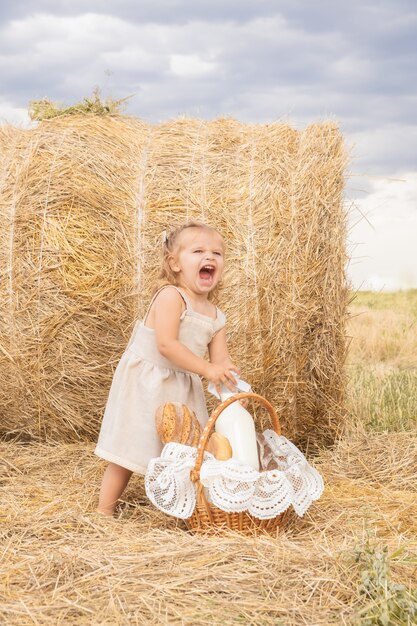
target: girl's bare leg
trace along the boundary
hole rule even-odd
[[[105,515],[110,516],[114,513],[118,499],[119,499],[127,485],[132,473],[133,472],[114,463],[109,463],[104,473],[100,493],[97,511]]]

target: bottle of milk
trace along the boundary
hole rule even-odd
[[[236,459],[258,471],[259,471],[259,461],[255,429],[253,418],[247,410],[237,400],[221,412],[215,423],[215,431],[222,435],[228,439],[232,449],[232,458]],[[235,372],[232,372],[237,382],[235,391],[231,391],[224,385],[221,386],[220,397],[213,383],[209,383],[208,391],[223,401],[240,392],[248,392],[252,390],[246,381],[241,380]]]

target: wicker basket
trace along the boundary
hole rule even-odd
[[[192,480],[196,487],[196,505],[192,516],[185,520],[191,532],[216,532],[222,529],[227,528],[247,534],[252,534],[258,532],[276,532],[282,526],[288,515],[288,510],[274,518],[261,520],[252,516],[246,511],[228,513],[214,506],[206,498],[204,488],[200,481],[200,470],[203,460],[204,452],[211,432],[218,417],[225,408],[234,402],[246,398],[255,399],[265,406],[269,412],[274,430],[279,435],[281,431],[278,416],[271,404],[264,398],[257,394],[250,392],[246,393],[240,393],[220,403],[212,413],[203,431],[198,445],[195,465],[190,474]]]

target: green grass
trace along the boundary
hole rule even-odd
[[[29,102],[28,111],[29,116],[32,121],[40,121],[64,116],[75,115],[105,116],[118,115],[122,114],[123,109],[125,102],[128,98],[116,100],[110,97],[103,99],[98,88],[94,88],[92,96],[83,98],[81,102],[69,106],[61,105],[48,99],[36,100]]]
[[[347,363],[348,385],[348,411],[352,422],[361,422],[368,431],[402,431],[416,429],[417,423],[417,288],[389,293],[364,291],[353,294],[350,309],[352,317],[348,326],[348,334],[353,338]]]
[[[352,421],[361,421],[367,430],[379,432],[388,431],[402,431],[414,429],[417,425],[417,370],[404,370],[398,369],[381,373],[374,370],[370,367],[354,366],[349,368],[348,374],[349,378],[348,389],[348,410]]]
[[[417,623],[417,591],[406,587],[405,585],[394,582],[391,571],[391,562],[402,552],[402,548],[395,554],[389,555],[387,547],[372,546],[368,543],[357,550],[356,561],[361,567],[361,581],[358,591],[364,605],[358,613],[356,623],[361,626],[410,626]]]
[[[392,292],[359,291],[352,295],[352,305],[355,307],[365,307],[374,310],[394,310],[398,312],[408,311],[412,313],[417,319],[417,289],[410,289]]]

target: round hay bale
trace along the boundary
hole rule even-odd
[[[180,119],[153,126],[125,117],[64,117],[40,123],[36,129],[17,133],[14,145],[8,147],[9,164],[2,160],[0,197],[2,280],[0,332],[1,421],[2,431],[50,441],[96,438],[113,371],[124,349],[135,319],[144,314],[159,268],[161,232],[194,218],[212,224],[223,233],[227,246],[226,269],[219,304],[227,315],[231,354],[254,389],[268,398],[280,412],[285,433],[300,445],[333,442],[343,422],[343,372],[347,289],[344,271],[346,218],[342,201],[345,159],[341,134],[333,123],[315,124],[300,132],[282,123],[262,125],[241,124],[231,119],[204,120]],[[264,415],[256,416],[262,428]]]

